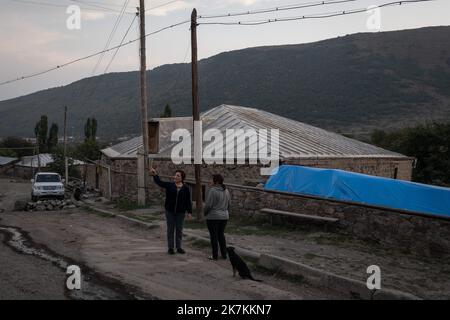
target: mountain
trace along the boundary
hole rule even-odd
[[[222,53],[199,62],[199,78],[200,104],[203,111],[224,103],[252,107],[278,114],[327,129],[345,133],[365,134],[375,128],[392,129],[433,120],[441,121],[450,119],[450,26],[388,32],[362,33],[306,44],[258,47]],[[139,76],[137,72],[125,72],[108,74],[84,79],[65,86],[41,91],[21,97],[0,102],[0,136],[34,136],[34,125],[42,114],[47,114],[50,121],[57,121],[62,129],[62,105],[69,105],[69,125],[79,136],[83,136],[83,125],[88,117],[95,117],[98,121],[98,132],[101,137],[112,138],[139,132]],[[149,86],[150,116],[158,116],[168,102],[172,108],[173,114],[177,116],[189,115],[191,111],[191,87],[190,64],[172,64],[158,67],[148,72]]]

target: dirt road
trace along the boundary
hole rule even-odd
[[[206,259],[204,251],[185,244],[187,254],[170,256],[166,253],[165,232],[164,228],[142,229],[128,225],[118,219],[104,217],[78,209],[55,212],[11,212],[15,199],[27,199],[29,192],[29,182],[12,182],[7,179],[0,179],[0,192],[5,195],[0,201],[0,208],[5,208],[5,212],[0,214],[0,225],[19,228],[28,238],[28,245],[45,250],[51,255],[60,257],[68,263],[80,265],[83,274],[88,280],[89,291],[82,298],[202,299],[291,299],[314,298],[339,298],[301,284],[257,274],[265,282],[261,283],[233,278],[230,266],[228,261],[213,262]],[[26,255],[14,251],[3,243],[0,247],[0,255],[6,259],[0,259],[0,298],[80,298],[65,289],[65,277],[64,270],[55,266],[41,257]],[[23,282],[10,282],[6,279],[21,278],[25,274]],[[51,283],[45,281],[46,278],[53,278]]]

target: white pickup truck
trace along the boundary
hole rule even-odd
[[[32,201],[36,201],[40,198],[45,197],[55,197],[60,199],[64,199],[65,190],[64,185],[64,181],[59,174],[50,172],[41,172],[36,174],[35,179],[31,179],[32,185],[32,189],[31,193]]]

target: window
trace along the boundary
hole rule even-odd
[[[58,175],[50,174],[38,174],[36,178],[36,182],[44,182],[42,183],[51,182],[61,182],[61,180],[59,176]]]

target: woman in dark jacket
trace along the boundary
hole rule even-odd
[[[165,204],[167,228],[168,252],[170,254],[174,254],[174,232],[176,235],[176,240],[175,242],[178,253],[184,254],[185,252],[182,247],[182,232],[185,215],[187,212],[188,219],[192,219],[192,205],[190,191],[188,186],[184,184],[185,174],[183,170],[176,170],[174,177],[174,182],[163,182],[157,174],[156,170],[152,168],[150,172],[153,177],[156,184],[166,190],[166,195]]]

